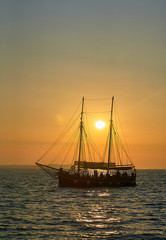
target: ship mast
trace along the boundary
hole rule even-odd
[[[112,133],[113,119],[112,120],[113,114],[113,110],[114,96],[113,95],[112,99],[111,111],[110,122],[109,137],[110,135],[109,140],[108,155],[108,172],[109,174],[109,170],[111,161],[111,151],[112,137]]]
[[[82,108],[80,122],[80,138],[79,149],[78,164],[78,174],[80,170],[80,163],[81,157],[82,145],[82,141],[83,133],[82,135],[83,131],[83,114],[84,100],[84,96],[82,99]]]

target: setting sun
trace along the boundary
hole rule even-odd
[[[101,129],[105,127],[105,123],[104,122],[100,120],[101,121],[97,121],[95,124],[96,128]]]

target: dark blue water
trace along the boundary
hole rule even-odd
[[[138,170],[137,187],[113,188],[74,189],[72,188],[58,188],[57,183],[54,182],[39,169],[0,169],[0,238],[3,239],[93,239],[166,239],[166,170]]]

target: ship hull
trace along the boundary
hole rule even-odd
[[[67,173],[59,173],[58,177],[59,181],[59,187],[68,187],[83,188],[102,187],[119,187],[132,186],[136,186],[136,176],[118,176],[116,175],[102,178],[98,177],[97,178],[93,177],[80,176],[76,174],[75,175],[71,175]]]

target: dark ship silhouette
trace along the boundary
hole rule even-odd
[[[58,141],[54,143],[51,147],[35,164],[41,168],[54,179],[59,182],[59,187],[74,187],[78,188],[97,187],[113,187],[136,186],[136,169],[129,156],[121,141],[118,133],[115,129],[113,118],[114,101],[114,97],[112,97],[112,102],[111,106],[109,128],[108,137],[106,143],[105,151],[107,151],[107,161],[106,161],[100,157],[96,161],[96,158],[92,156],[92,152],[89,148],[93,146],[93,151],[99,155],[97,151],[96,146],[88,133],[84,123],[84,96],[82,99],[82,106],[80,115],[79,130],[79,137],[77,143],[77,149],[74,154],[75,158],[72,165],[71,165],[70,169],[64,169],[62,165],[58,168],[51,164],[44,164],[40,163],[43,158],[57,145]],[[72,145],[68,143],[58,154],[60,157],[62,152],[69,148],[69,152]],[[73,121],[63,132],[59,139],[64,138],[65,134],[70,128],[73,123]],[[86,150],[89,155],[89,157],[86,156],[85,151],[85,143],[86,141],[87,150]],[[117,153],[113,155],[111,151],[114,145],[114,153],[116,148]],[[88,143],[88,135],[90,139],[90,143]],[[125,164],[124,161],[124,157],[125,159]],[[83,139],[86,138],[86,140]]]

